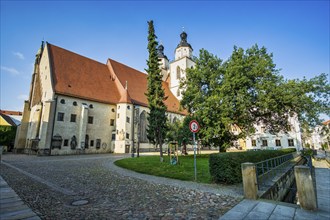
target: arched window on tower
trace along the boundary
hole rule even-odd
[[[177,66],[176,74],[176,78],[179,79],[181,78],[181,71],[179,66]]]
[[[139,133],[140,142],[143,143],[148,143],[147,132],[148,123],[147,119],[147,115],[146,111],[143,111],[140,115]]]

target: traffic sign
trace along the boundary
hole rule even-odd
[[[192,120],[189,125],[189,130],[190,128],[191,132],[196,133],[199,131],[200,127],[197,121],[196,120]]]

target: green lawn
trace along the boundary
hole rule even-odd
[[[179,156],[179,164],[175,165],[171,165],[169,156],[164,156],[164,162],[161,163],[159,156],[144,156],[137,158],[128,158],[116,161],[115,164],[118,166],[131,170],[142,173],[158,176],[189,181],[194,181],[194,159],[193,154],[189,156]],[[209,155],[197,155],[197,182],[206,183],[211,183],[211,179],[209,171]]]

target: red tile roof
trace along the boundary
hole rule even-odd
[[[85,99],[114,104],[119,103],[132,103],[143,106],[147,106],[148,104],[145,94],[147,91],[147,75],[139,71],[111,59],[108,59],[107,64],[103,64],[48,43],[48,47],[51,61],[54,84],[54,88],[56,93]],[[182,114],[186,114],[187,113],[180,108],[180,104],[177,98],[171,93],[167,83],[163,81],[163,87],[168,98],[165,102],[169,112],[174,112]]]

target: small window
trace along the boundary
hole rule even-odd
[[[120,109],[120,106],[118,106],[118,109]]]
[[[128,117],[126,117],[126,122],[129,123],[130,123],[130,118]]]
[[[110,110],[113,112],[115,112],[115,109],[113,108]]]
[[[68,144],[69,140],[67,139],[65,139],[64,142],[64,146],[68,146]]]
[[[60,102],[61,104],[65,104],[65,100],[63,99],[61,99]]]
[[[93,116],[88,116],[88,122],[89,124],[93,124]]]
[[[93,147],[94,145],[94,140],[90,140],[90,146]]]
[[[75,100],[73,103],[73,106],[77,106],[77,102]]]
[[[252,144],[251,142],[252,146],[256,146],[256,140],[251,140]]]
[[[177,93],[178,98],[180,95],[180,90],[178,88]]]
[[[294,146],[294,140],[292,139],[288,139],[288,145],[290,146]]]
[[[112,140],[115,140],[116,134],[112,134]]]
[[[291,125],[287,125],[287,130],[288,132],[292,131],[292,129]]]
[[[60,112],[58,112],[57,121],[64,121],[64,113]]]
[[[117,136],[119,133],[118,129],[116,132]]]
[[[277,146],[281,146],[281,142],[278,138],[276,141],[275,139],[276,145]]]
[[[76,122],[76,116],[78,115],[74,114],[71,114],[70,122]]]
[[[110,126],[114,126],[114,122],[115,120],[114,119],[110,119]]]
[[[119,112],[117,115],[117,118],[121,117],[120,116]]]
[[[126,133],[126,139],[129,139],[129,135],[130,137],[129,133]]]
[[[264,147],[268,146],[268,141],[266,140],[262,140],[262,146]]]
[[[261,133],[265,133],[265,127],[263,127],[265,126],[261,127]]]
[[[93,109],[93,105],[91,104],[90,103],[89,108]]]
[[[130,110],[130,106],[128,104],[127,109]]]

